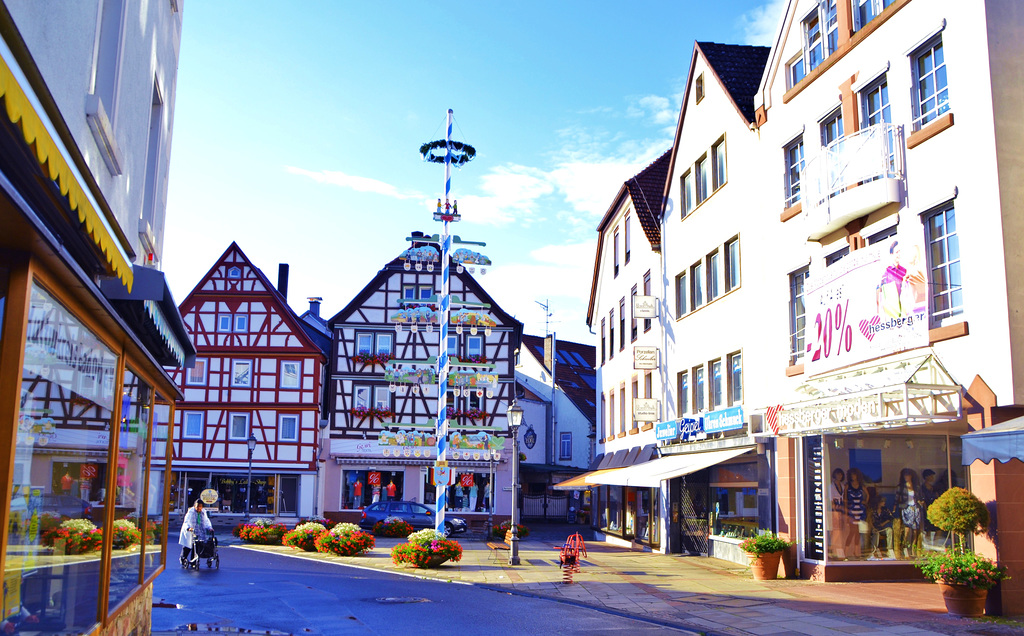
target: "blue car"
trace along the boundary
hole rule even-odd
[[[421,503],[405,501],[385,501],[371,504],[363,510],[358,525],[365,530],[371,530],[377,522],[382,521],[389,517],[397,517],[412,525],[415,530],[420,530],[435,527],[435,510]],[[464,518],[445,515],[444,534],[448,536],[466,532],[469,526]]]

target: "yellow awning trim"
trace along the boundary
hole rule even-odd
[[[77,179],[33,106],[4,59],[0,56],[0,97],[4,98],[6,114],[9,120],[18,126],[45,174],[57,184],[62,195],[66,197],[72,210],[76,211],[80,222],[84,224],[88,234],[106,258],[109,273],[118,277],[130,292],[133,280],[132,266],[125,258]]]

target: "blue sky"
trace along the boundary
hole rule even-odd
[[[410,231],[440,232],[430,213],[443,192],[443,167],[419,160],[419,145],[443,137],[446,110],[454,109],[454,138],[474,145],[477,159],[452,173],[452,189],[464,221],[451,225],[453,234],[488,245],[480,250],[495,264],[479,281],[503,308],[525,323],[525,333],[544,335],[546,318],[537,300],[551,305],[550,329],[561,338],[594,344],[585,322],[598,224],[622,183],[670,147],[694,40],[768,45],[781,13],[781,0],[682,0],[632,3],[600,1],[542,2],[307,2],[293,4],[220,0],[185,3],[175,114],[163,264],[176,300],[181,301],[233,240],[274,281],[279,263],[290,264],[289,304],[301,314],[308,296],[322,296],[324,316],[336,314],[386,263],[403,251]]]

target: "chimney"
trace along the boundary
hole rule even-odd
[[[322,302],[322,297],[310,297],[306,299],[309,301],[309,312],[314,316],[318,318],[320,317],[320,306]]]
[[[283,263],[279,264],[278,279],[278,283],[277,288],[286,301],[288,296],[288,287],[289,265]]]

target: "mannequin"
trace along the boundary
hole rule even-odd
[[[397,487],[392,480],[386,488],[386,492],[389,499],[393,499],[395,496]]]
[[[835,468],[832,472],[832,480],[830,486],[830,498],[832,509],[831,519],[830,546],[833,557],[846,560],[845,545],[848,521],[845,512],[845,493],[846,489],[845,478],[845,472],[840,468]]]
[[[922,514],[920,504],[921,491],[918,477],[915,471],[905,467],[901,472],[896,492],[896,512],[903,525],[902,540],[902,556],[912,559],[916,556],[916,545],[922,525]]]
[[[866,497],[863,485],[863,480],[861,470],[852,467],[849,471],[845,501],[849,521],[846,540],[847,556],[852,559],[860,559],[862,555],[862,548],[867,538],[867,514]]]

